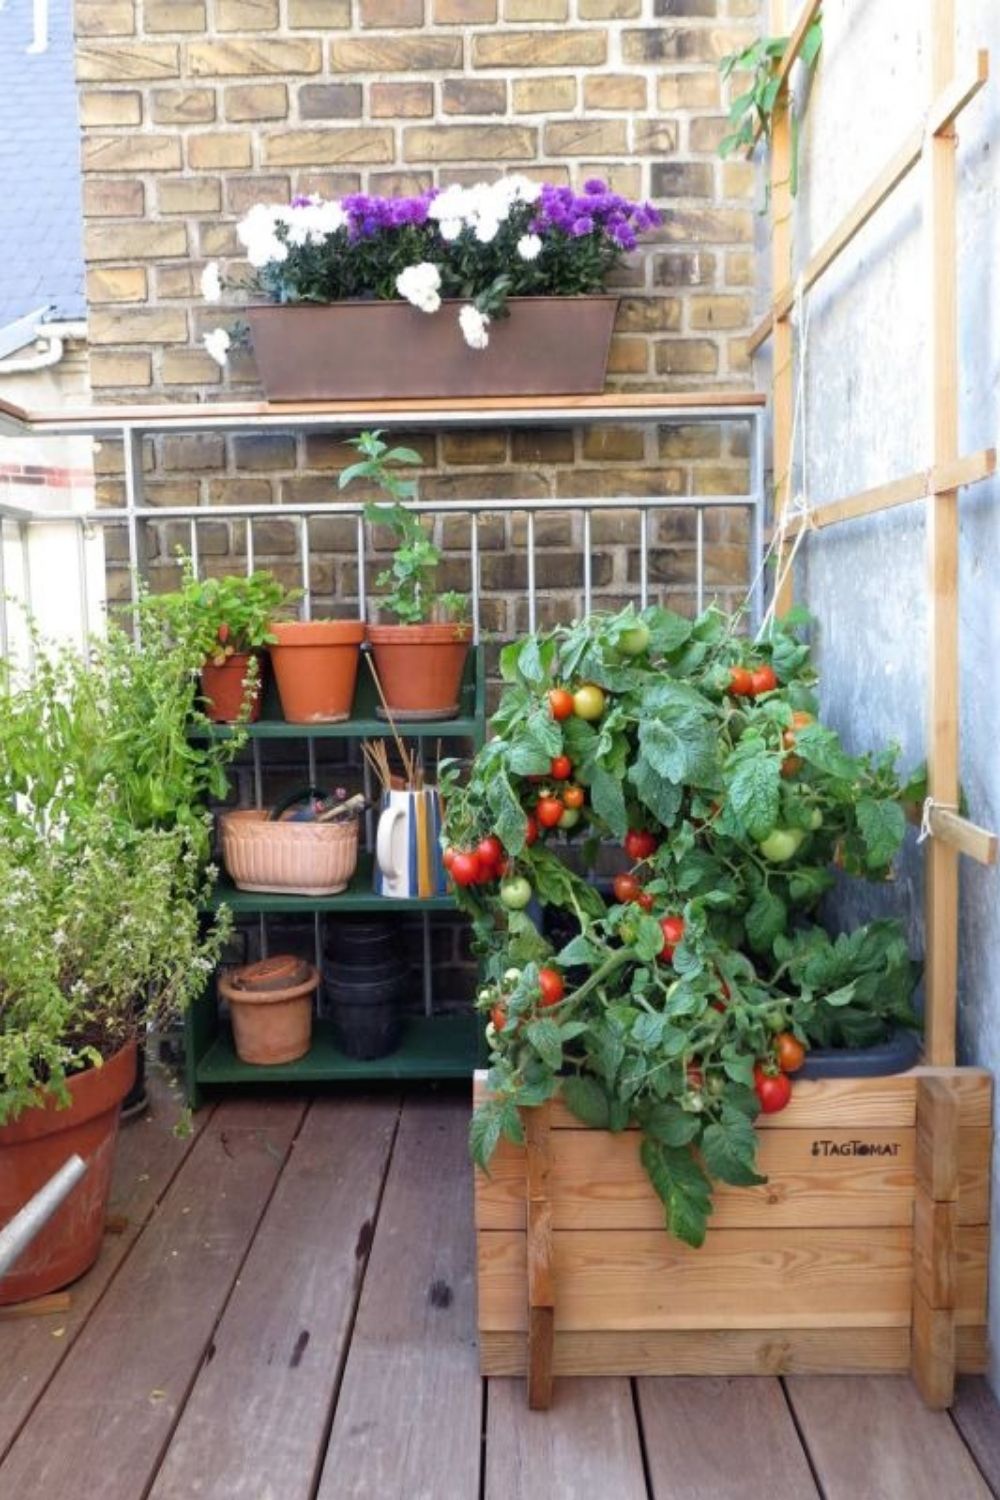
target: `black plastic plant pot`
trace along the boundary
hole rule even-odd
[[[916,1065],[919,1060],[921,1045],[919,1036],[911,1030],[897,1029],[886,1039],[869,1047],[834,1049],[813,1049],[808,1052],[804,1064],[794,1077],[800,1079],[850,1078],[885,1076],[904,1072]]]
[[[405,970],[401,964],[391,961],[385,964],[353,969],[347,966],[324,965],[324,1012],[331,1020],[337,1044],[346,1055],[355,1059],[369,1061],[391,1054],[400,1044],[402,1029],[400,1006]]]

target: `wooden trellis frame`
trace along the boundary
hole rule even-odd
[[[786,538],[805,525],[822,527],[923,499],[927,503],[928,633],[928,780],[930,837],[926,869],[926,1054],[929,1064],[948,1067],[955,1062],[958,961],[958,863],[961,853],[990,865],[997,860],[997,838],[959,815],[958,618],[959,490],[993,476],[997,468],[995,450],[959,455],[956,120],[988,80],[989,55],[981,50],[968,77],[956,77],[954,0],[931,0],[932,97],[925,116],[796,277],[792,241],[790,74],[823,0],[806,0],[778,69],[780,84],[772,121],[770,175],[771,189],[773,306],[750,339],[751,354],[773,337],[773,474],[775,515],[779,520],[789,501],[793,438],[794,333],[792,313],[800,285],[803,294],[813,287],[915,167],[925,166],[924,221],[930,239],[928,305],[931,315],[930,360],[933,395],[932,462],[928,470],[840,499],[786,525]],[[771,33],[782,36],[788,32],[788,0],[771,0]],[[789,569],[777,600],[779,611],[791,604],[792,578]]]

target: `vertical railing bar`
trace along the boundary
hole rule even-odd
[[[90,652],[89,594],[87,575],[86,532],[86,523],[81,519],[75,526],[81,624],[81,648],[85,659],[89,664]]]
[[[648,573],[649,535],[649,509],[644,507],[640,511],[640,607],[643,611],[648,607],[649,599]]]
[[[260,811],[263,806],[263,778],[261,745],[258,738],[253,737],[251,741],[252,757],[254,805]],[[262,958],[268,956],[268,935],[265,915],[262,911],[259,915],[259,934],[260,948]]]
[[[127,426],[122,429],[127,530],[130,576],[130,592],[133,606],[137,606],[139,597],[139,577],[138,508],[142,502],[142,447],[141,432]],[[141,629],[138,614],[134,614],[133,625],[137,644],[141,644]]]
[[[363,766],[363,788],[366,805],[365,816],[365,839],[367,852],[372,853],[374,849],[375,837],[374,812],[372,802],[373,785],[371,768],[366,757]]]
[[[33,615],[29,524],[22,521],[18,523],[21,558],[23,598],[23,608],[26,616],[30,621]],[[35,664],[34,633],[29,629],[27,636],[29,670],[33,676]]]
[[[246,562],[246,573],[249,578],[255,570],[253,516],[249,514],[245,518]]]
[[[700,614],[704,607],[704,510],[701,506],[696,511],[696,610]]]
[[[422,912],[422,967],[424,1012],[426,1017],[431,1017],[433,1013],[432,968],[430,920],[428,912]]]
[[[527,576],[528,598],[528,629],[531,634],[535,633],[537,622],[536,603],[535,536],[535,516],[533,510],[528,510],[526,515]]]
[[[357,517],[356,538],[358,585],[358,618],[364,622],[366,616],[367,603],[365,525],[363,514],[359,513]]]
[[[472,511],[470,521],[470,560],[473,627],[473,643],[478,645],[480,638],[480,572],[478,512]]]
[[[6,562],[5,553],[6,539],[5,535],[6,521],[0,516],[0,658],[6,661],[9,651],[8,623],[6,589]]]
[[[303,596],[302,607],[304,620],[308,621],[312,619],[312,604],[310,574],[309,541],[309,528],[307,516],[300,514],[298,518],[299,524],[300,571],[302,582]]]
[[[592,559],[591,555],[592,539],[592,514],[590,509],[585,509],[583,515],[584,585],[584,616],[589,616],[592,610]]]
[[[200,563],[197,528],[197,520],[192,517],[189,522],[189,551],[191,567],[194,575],[197,579],[200,571]]]
[[[762,621],[764,606],[764,580],[762,568],[765,507],[765,434],[763,413],[756,411],[750,419],[752,428],[751,498],[749,536],[750,602],[750,617],[751,627],[755,634]]]

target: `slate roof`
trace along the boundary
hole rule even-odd
[[[0,328],[44,305],[48,307],[47,319],[74,320],[85,318],[80,152],[73,51],[72,0],[49,0],[49,41],[47,49],[34,55],[28,51],[32,41],[32,0],[2,0],[0,11]]]

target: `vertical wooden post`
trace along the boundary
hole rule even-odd
[[[551,1203],[549,1195],[550,1143],[550,1105],[523,1110],[526,1137],[527,1251],[528,1303],[528,1403],[530,1408],[543,1410],[551,1406],[554,1344],[554,1282],[552,1262],[552,1244]]]
[[[771,259],[772,301],[791,282],[793,273],[792,166],[792,136],[788,86],[786,81],[779,93],[772,116],[770,167],[770,200],[772,235]],[[789,501],[792,458],[792,436],[794,401],[794,341],[790,312],[776,314],[773,328],[772,415],[772,468],[775,522]],[[770,33],[775,36],[788,35],[788,0],[770,0]],[[793,581],[789,575],[777,596],[776,609],[780,616],[792,603]]]
[[[924,1400],[932,1407],[943,1408],[951,1405],[954,1395],[956,1352],[957,1251],[960,1105],[958,1095],[943,1077],[920,1077],[917,1088],[917,1145],[915,1169],[914,1238],[911,1363],[912,1376]]]
[[[958,557],[958,491],[938,491],[927,501],[928,603],[928,792],[937,803],[957,805],[959,776],[958,678],[959,674]],[[938,468],[957,459],[959,450],[956,138],[951,124],[926,142],[926,215],[929,237],[931,386],[933,405],[933,465]],[[959,853],[954,846],[934,837],[927,843],[925,918],[927,957],[926,1054],[931,1065],[954,1064],[957,1002]],[[932,96],[938,96],[951,83],[955,69],[955,0],[931,0],[930,54],[932,62]]]

